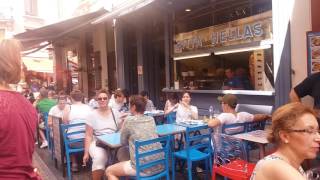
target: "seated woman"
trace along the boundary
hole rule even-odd
[[[287,179],[302,180],[306,179],[304,171],[301,166],[301,163],[306,159],[311,159],[315,158],[319,149],[320,138],[319,131],[319,126],[317,122],[315,112],[310,108],[305,106],[300,103],[290,103],[278,108],[274,113],[272,117],[272,124],[271,131],[268,137],[269,142],[276,144],[277,148],[276,152],[266,157],[258,162],[252,175],[250,180],[267,180],[271,179],[276,180],[285,180]]]
[[[108,104],[109,107],[116,110],[120,112],[124,112],[128,111],[128,109],[126,101],[126,94],[125,90],[120,89],[116,89],[118,90],[115,90],[114,95],[113,93],[114,98],[111,102],[111,99]]]
[[[164,111],[165,115],[172,113],[170,112],[175,112],[179,104],[178,105],[179,101],[179,98],[177,93],[176,92],[168,94],[168,99],[165,104]]]
[[[92,180],[99,180],[102,178],[108,157],[110,156],[109,152],[103,148],[96,145],[96,136],[107,134],[114,133],[120,129],[122,122],[121,115],[117,110],[113,110],[108,107],[109,93],[105,90],[100,90],[97,95],[98,105],[98,109],[93,109],[87,117],[86,127],[85,142],[85,150],[83,160],[83,164],[85,165],[89,159],[89,154],[92,159]],[[118,157],[126,155],[120,153],[124,151],[118,151]],[[129,158],[124,158],[127,159]]]
[[[177,123],[182,122],[188,120],[198,119],[198,110],[196,106],[192,106],[190,103],[191,101],[191,97],[189,92],[183,92],[182,94],[182,98],[177,109],[176,120]]]
[[[108,180],[115,180],[119,178],[117,177],[124,176],[134,176],[136,175],[135,149],[134,141],[139,140],[145,140],[157,138],[158,136],[156,132],[156,125],[153,118],[149,116],[145,116],[144,114],[146,103],[146,99],[139,95],[135,95],[130,97],[130,110],[133,115],[126,118],[123,127],[121,131],[121,144],[129,144],[130,160],[128,161],[120,162],[111,166],[107,167],[106,173]],[[147,175],[151,175],[162,171],[164,167],[160,166],[155,166],[144,170],[143,173]],[[157,143],[149,146],[144,149],[144,151],[152,150],[161,148],[161,144]],[[160,158],[160,154],[152,157],[147,156],[148,159],[141,159],[142,163],[148,161],[153,161]]]

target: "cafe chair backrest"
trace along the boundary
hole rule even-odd
[[[219,138],[220,143],[214,143],[215,150],[214,153],[214,159],[213,176],[212,180],[216,178],[216,174],[219,174],[225,177],[232,179],[249,179],[256,164],[249,163],[247,160],[247,154],[245,146],[242,140],[235,138],[230,135],[224,134],[219,134],[215,135]]]
[[[168,125],[169,124],[172,124],[176,122],[176,112],[172,112],[170,113],[166,116],[167,120]]]
[[[196,126],[194,127],[187,127],[186,130],[186,144],[187,156],[189,156],[190,152],[195,149],[197,150],[202,149],[206,149],[209,151],[205,151],[209,154],[212,152],[211,143],[212,128],[208,128],[207,126]]]
[[[63,138],[65,147],[65,151],[67,164],[67,171],[68,179],[70,180],[71,178],[71,165],[70,154],[84,152],[84,139],[85,139],[83,135],[85,132],[85,128],[84,130],[85,124],[86,123],[77,123],[73,124],[62,124],[60,125],[62,133],[63,133]],[[72,128],[72,132],[71,130]]]
[[[247,123],[235,123],[231,124],[223,124],[222,127],[222,131],[220,131],[224,134],[232,135],[246,132],[247,130]]]
[[[142,141],[135,141],[135,148],[136,170],[136,178],[139,179],[158,179],[162,177],[166,177],[167,180],[169,180],[170,179],[169,174],[169,160],[170,137],[168,136],[164,136],[158,138]],[[160,169],[156,167],[164,167],[163,171],[157,173],[150,176],[147,176],[143,174],[144,170],[146,170],[150,168],[153,168]],[[144,148],[155,144],[157,144],[163,148],[154,149],[145,151]],[[145,160],[142,164],[141,160]]]

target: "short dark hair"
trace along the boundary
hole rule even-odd
[[[146,97],[148,97],[149,95],[148,91],[144,90],[140,92],[140,95],[144,97],[148,96]]]
[[[39,92],[42,99],[43,98],[47,98],[48,96],[48,90],[46,88],[42,87]]]
[[[115,90],[114,94],[114,98],[121,97],[121,96],[125,96],[122,89],[119,89]]]
[[[182,97],[186,94],[188,94],[191,98],[191,95],[189,91],[183,91],[181,94],[180,100],[181,98],[182,100]]]
[[[71,98],[76,101],[78,101],[76,102],[82,101],[83,97],[84,97],[81,91],[79,90],[73,90],[70,94]]]
[[[133,104],[136,108],[136,112],[140,113],[144,113],[146,107],[147,101],[145,98],[140,95],[132,95],[129,100],[130,106],[133,106]]]

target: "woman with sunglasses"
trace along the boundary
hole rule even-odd
[[[276,152],[259,161],[251,177],[251,180],[267,180],[271,179],[276,180],[292,179],[297,180],[304,180],[306,179],[304,171],[301,166],[301,163],[306,159],[313,159],[316,157],[319,150],[320,139],[319,130],[319,126],[317,121],[315,112],[310,108],[305,106],[300,103],[290,103],[279,108],[275,111],[272,117],[272,124],[271,131],[268,137],[269,142],[274,143],[277,147]]]
[[[97,98],[98,102],[98,109],[94,109],[89,115],[87,119],[86,125],[85,146],[85,150],[83,160],[83,164],[85,165],[89,159],[89,154],[92,159],[92,179],[95,180],[101,179],[104,173],[105,166],[110,154],[102,147],[97,146],[96,141],[96,136],[113,133],[117,132],[121,126],[122,122],[121,115],[119,111],[109,108],[108,104],[109,100],[109,92],[103,89],[98,92]],[[128,159],[124,150],[118,150],[118,159]]]

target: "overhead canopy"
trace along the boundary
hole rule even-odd
[[[47,41],[51,42],[60,37],[87,25],[90,25],[93,20],[101,15],[106,13],[107,11],[104,9],[100,9],[100,10],[70,19],[66,20],[53,24],[45,26],[18,34],[17,33],[14,37],[20,40],[23,46],[25,51],[33,49],[41,46],[40,44],[43,42]]]
[[[117,17],[125,15],[133,12],[150,4],[156,0],[132,0],[130,1],[126,1],[124,4],[120,5],[110,13],[106,13],[97,18],[93,21],[92,20],[92,24],[96,24],[109,20],[113,18],[117,18]]]
[[[27,57],[22,57],[23,62],[26,67],[28,71],[42,72],[47,73],[53,73],[53,60],[46,58]]]

